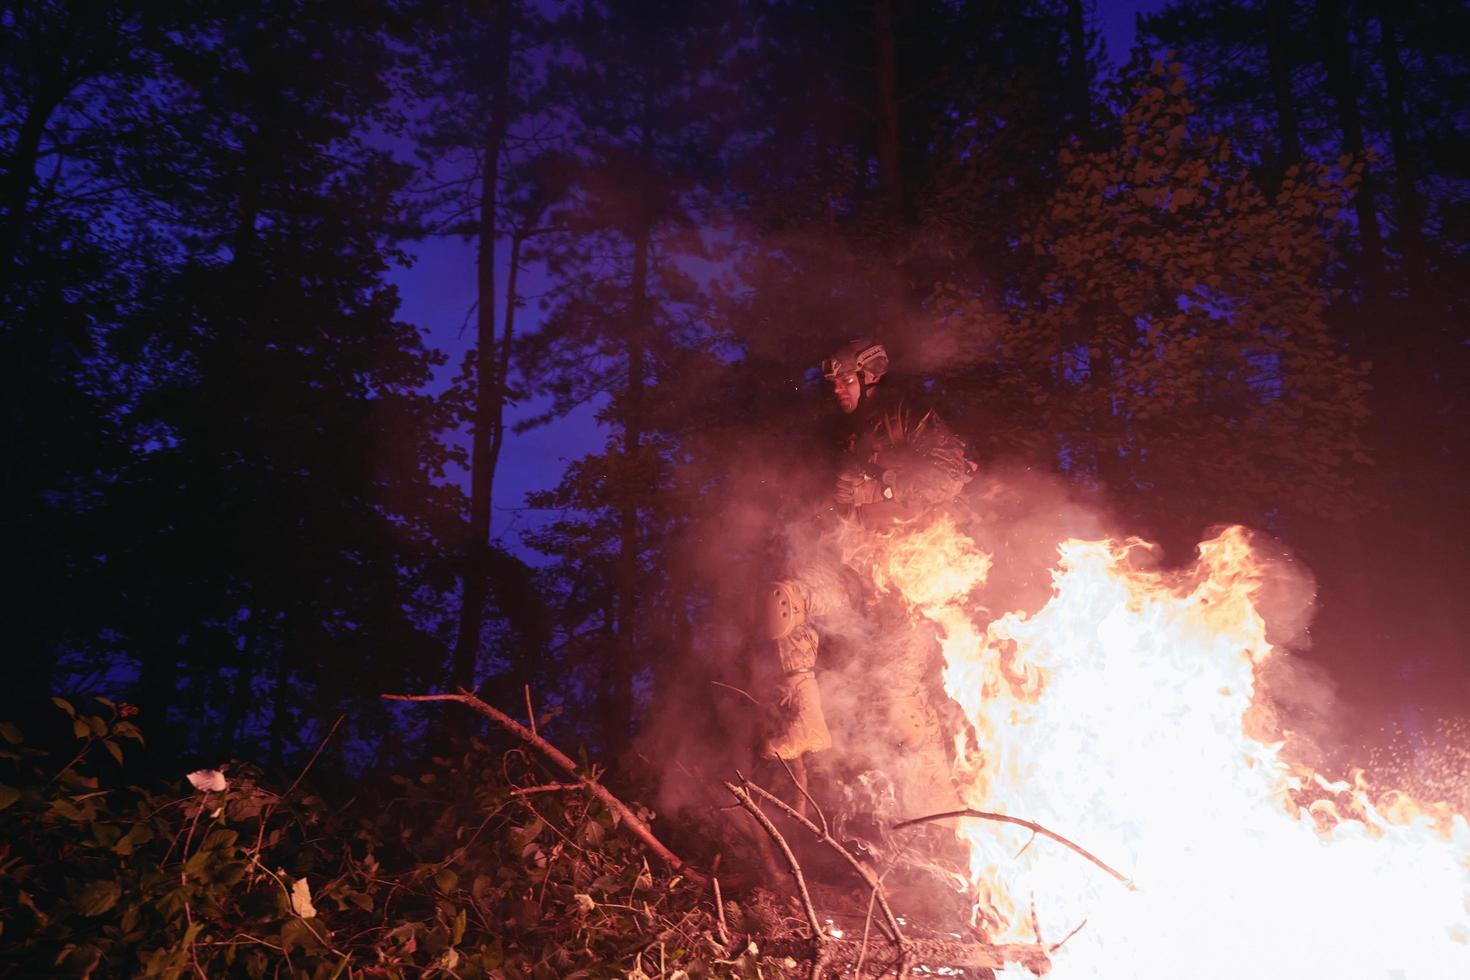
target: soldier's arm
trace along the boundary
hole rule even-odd
[[[902,446],[894,451],[892,460],[884,460],[884,481],[892,490],[892,498],[912,507],[927,508],[953,499],[969,482],[976,467],[967,454],[965,443],[930,409],[914,418],[905,418],[906,438]]]

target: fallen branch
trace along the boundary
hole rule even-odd
[[[760,786],[745,781],[745,787],[778,806],[781,810],[801,824],[844,859],[871,889],[882,911],[888,937],[893,942],[901,945],[905,941],[901,929],[884,893],[881,883],[873,872],[859,861],[829,833],[825,827],[820,827],[808,818],[800,814],[792,807]]]
[[[892,826],[894,830],[934,821],[958,817],[967,817],[1011,824],[1031,830],[1035,834],[1046,836],[1071,849],[1115,878],[1131,891],[1136,891],[1137,887],[1129,878],[1108,865],[1082,847],[1062,836],[1034,822],[1004,814],[967,809],[933,814],[900,822]]]
[[[462,689],[458,693],[421,695],[381,694],[379,698],[392,701],[417,702],[449,701],[461,703],[487,717],[499,727],[534,747],[617,814],[632,833],[658,858],[672,869],[681,873],[697,884],[708,886],[708,877],[688,865],[657,839],[644,821],[600,783],[582,774],[574,761],[537,734],[471,693]]]
[[[757,821],[779,848],[785,858],[797,888],[800,900],[812,934],[811,940],[819,945],[830,939],[823,931],[807,888],[801,868],[785,839],[745,789],[726,781],[722,784]]]
[[[583,783],[553,783],[547,784],[516,788],[509,791],[507,795],[511,797],[549,792],[568,791],[580,791],[586,788]]]
[[[1048,973],[1052,965],[1045,947],[1028,944],[995,945],[928,939],[911,939],[893,956],[875,956],[869,949],[866,964],[876,977],[892,972],[900,957],[910,964],[923,964],[931,968],[946,967],[1001,970],[1016,963],[1039,977]],[[864,953],[860,940],[829,938],[822,944],[823,962],[828,969],[854,969]],[[766,938],[757,940],[762,955],[776,958],[787,957],[801,959],[813,955],[807,940]]]

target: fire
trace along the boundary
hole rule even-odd
[[[1136,560],[1149,550],[1142,541],[1063,541],[1050,601],[1033,615],[1012,612],[994,617],[980,606],[992,560],[947,519],[860,556],[879,588],[901,593],[915,613],[936,623],[944,649],[945,687],[973,728],[956,740],[956,774],[966,806],[1030,819],[1069,838],[1133,877],[1131,891],[1067,849],[1012,826],[964,819],[957,831],[969,842],[977,921],[995,942],[1057,942],[1087,923],[1054,954],[1059,978],[1426,978],[1470,977],[1470,829],[1464,817],[1393,793],[1374,797],[1363,777],[1334,782],[1281,759],[1279,744],[1265,744],[1245,734],[1259,666],[1275,655],[1257,605],[1263,575],[1245,531],[1234,527],[1203,543],[1194,569],[1163,574]]]

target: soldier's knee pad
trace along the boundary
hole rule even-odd
[[[805,591],[797,581],[788,579],[770,582],[759,595],[756,610],[757,622],[763,637],[773,640],[779,640],[791,634],[796,628],[805,624],[807,620],[807,602]]]
[[[805,590],[796,580],[771,581],[761,592],[757,606],[757,620],[762,636],[773,643],[782,672],[788,674],[798,671],[811,671],[815,666],[819,642],[818,635],[807,619],[808,604]]]

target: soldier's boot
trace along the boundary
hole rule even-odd
[[[778,730],[762,742],[761,752],[762,758],[792,760],[806,753],[821,751],[831,747],[832,739],[823,713],[819,688],[813,670],[805,669],[785,674],[780,685],[779,715]]]
[[[820,694],[814,672],[820,638],[807,620],[807,592],[795,579],[770,583],[757,606],[757,627],[772,644],[781,672],[775,688],[778,711],[774,730],[761,744],[761,755],[765,758],[795,759],[808,752],[820,751],[832,746],[831,736],[823,715]]]

